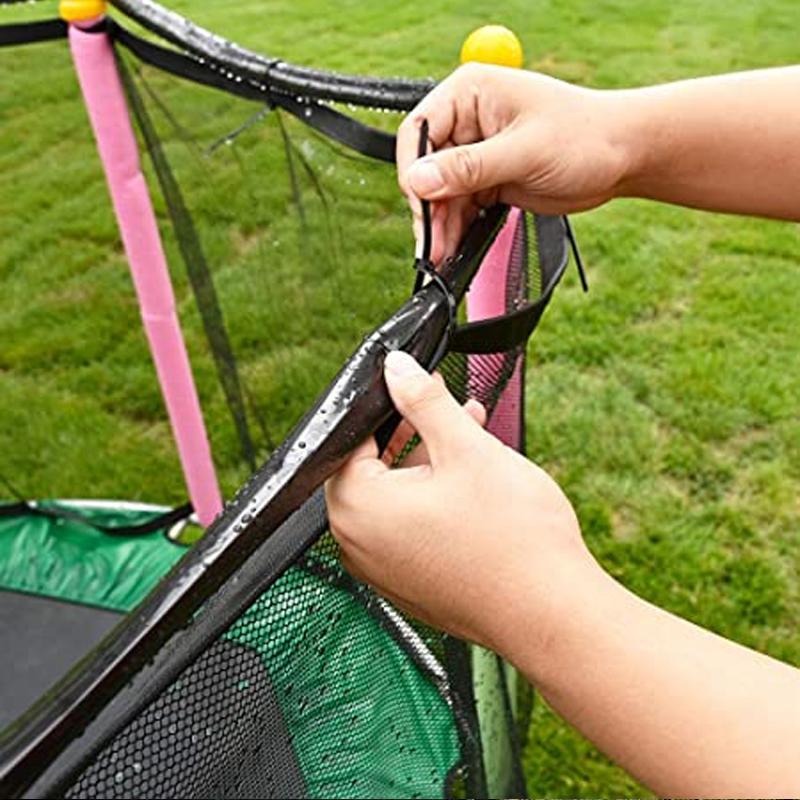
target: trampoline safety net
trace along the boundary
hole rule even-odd
[[[273,798],[516,797],[527,795],[520,757],[529,723],[532,691],[500,657],[415,622],[351,577],[340,565],[337,545],[327,529],[324,496],[317,483],[278,530],[227,563],[225,577],[203,590],[183,618],[159,619],[151,598],[181,591],[182,567],[201,544],[180,550],[159,532],[121,537],[95,525],[114,516],[94,509],[71,506],[66,519],[57,504],[0,506],[0,592],[23,593],[120,616],[120,624],[0,736],[0,787],[4,796],[91,798]],[[269,416],[272,403],[288,418],[301,416],[364,332],[385,320],[407,297],[413,281],[407,223],[391,165],[376,162],[390,151],[392,119],[375,108],[409,109],[431,83],[329,76],[329,90],[314,72],[281,65],[272,86],[260,63],[219,47],[219,63],[179,44],[173,29],[169,47],[128,31],[129,19],[121,14],[98,30],[113,43],[175,284],[182,301],[181,320],[199,356],[194,359],[217,458],[239,481],[267,456],[285,453],[284,432]],[[527,342],[565,269],[570,235],[565,219],[529,215],[512,208],[479,247],[481,266],[458,313],[439,370],[458,400],[477,399],[488,409],[487,428],[510,446],[524,452],[525,362]],[[148,657],[121,667],[112,691],[90,702],[72,689],[103,669],[120,631],[156,631]],[[0,44],[42,42],[34,48],[0,49],[0,62],[12,52],[29,74],[47,49],[63,71],[65,42],[59,24],[5,35],[0,12]],[[170,21],[154,2],[119,1],[119,8],[158,35],[153,19]],[[356,269],[382,288],[364,299],[350,289]],[[291,330],[276,330],[275,316],[287,302],[298,322]],[[292,367],[315,376],[314,359],[321,360],[317,385],[295,380]],[[310,95],[289,89],[308,78]],[[412,438],[397,459],[396,468],[417,443]],[[267,369],[260,359],[271,348],[276,352]],[[307,353],[299,345],[314,336]]]
[[[327,533],[274,582],[264,581],[263,592],[220,638],[208,642],[203,654],[109,743],[69,788],[67,797],[366,797],[512,796],[526,793],[519,764],[519,730],[527,728],[528,690],[495,655],[471,651],[468,645],[414,623],[347,574],[339,565],[335,540]],[[476,398],[488,407],[491,427],[520,430],[521,401],[502,402],[524,362],[524,345],[505,352],[481,354],[449,353],[440,370],[459,399]],[[509,311],[520,307],[530,292],[540,295],[542,280],[534,220],[519,216],[504,289]],[[308,508],[302,526],[324,523],[324,511],[314,521]]]

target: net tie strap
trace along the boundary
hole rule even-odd
[[[449,322],[447,334],[444,338],[445,344],[456,326],[457,318],[457,303],[450,286],[436,269],[430,257],[432,248],[432,229],[430,201],[421,199],[421,205],[423,224],[423,237],[421,255],[414,260],[413,266],[417,273],[414,286],[414,293],[419,292],[425,284],[425,277],[438,286],[443,293],[448,303]],[[429,126],[426,118],[421,123],[418,150],[418,158],[424,157],[427,153],[429,141]]]

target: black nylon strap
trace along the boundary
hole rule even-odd
[[[66,37],[67,33],[67,26],[65,22],[57,17],[53,19],[33,22],[12,24],[0,26],[0,46],[7,46],[22,45],[53,40]]]
[[[142,39],[109,19],[108,28],[111,36],[144,62],[184,79],[222,90],[245,99],[280,107],[322,134],[366,156],[388,162],[394,162],[395,137],[358,121],[331,108],[313,100],[304,101],[270,88],[251,79],[222,71],[209,62],[201,62],[194,58],[160,46]]]
[[[132,33],[111,19],[106,19],[107,31],[114,40],[125,47],[143,62],[181,78],[214,88],[220,89],[245,99],[261,102],[269,102],[271,95],[266,88],[250,80],[236,81],[229,78],[220,71],[196,59],[145,40]]]
[[[273,102],[322,134],[363,155],[389,163],[395,163],[395,139],[393,135],[364,124],[327,106],[314,101],[300,102],[294,97],[273,92]]]
[[[501,316],[476,321],[459,326],[452,333],[449,344],[449,351],[472,354],[486,354],[503,352],[525,343],[537,325],[551,297],[551,293],[547,293],[532,303],[528,303],[517,309]]]
[[[64,508],[42,507],[26,501],[0,505],[0,518],[5,518],[31,515],[45,517],[53,519],[63,519],[80,523],[106,534],[116,536],[135,536],[148,534],[163,529],[167,529],[176,523],[189,517],[193,510],[192,503],[183,504],[169,511],[158,514],[146,522],[124,526],[111,526],[101,525],[89,520],[79,512]]]

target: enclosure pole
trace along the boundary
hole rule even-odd
[[[175,300],[156,219],[140,163],[137,144],[131,123],[111,41],[99,18],[88,23],[70,20],[69,42],[80,85],[102,162],[136,291],[142,319],[170,420],[190,498],[201,524],[207,527],[221,509],[222,502],[201,409],[175,307]]]
[[[496,654],[475,645],[471,651],[472,676],[479,722],[482,731],[484,766],[489,796],[528,796],[519,790],[524,787],[524,777],[513,773],[520,786],[509,786],[502,778],[508,774],[515,757],[515,739],[496,734],[506,729],[508,721],[491,710],[498,704],[503,705],[503,692],[508,691],[510,699],[516,697],[518,676],[509,669],[505,675],[509,685],[504,688],[504,668]],[[519,208],[511,208],[506,222],[486,255],[479,271],[474,279],[466,299],[468,320],[475,321],[507,314],[507,275],[519,226],[527,224]],[[507,445],[519,451],[524,443],[523,417],[524,389],[524,354],[518,360],[487,424],[487,429]],[[498,378],[503,367],[501,358],[493,354],[472,354],[468,356],[469,380],[481,381],[480,374]]]

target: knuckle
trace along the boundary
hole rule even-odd
[[[486,65],[474,61],[465,63],[458,67],[454,74],[460,80],[471,82],[478,81],[486,75],[487,69]]]
[[[438,404],[441,400],[440,385],[426,377],[409,380],[405,388],[405,404],[408,411],[413,412],[423,412]]]
[[[459,465],[463,468],[468,482],[479,476],[475,469],[475,465],[484,464],[486,455],[481,446],[480,441],[473,436],[467,435],[472,432],[460,428],[458,432],[452,438],[450,451]],[[482,469],[478,472],[482,475]]]
[[[326,500],[330,522],[343,526],[347,524],[354,507],[353,499],[359,492],[353,486],[354,481],[351,476],[345,475],[344,471],[333,481],[329,481],[326,487]]]
[[[398,128],[398,137],[411,137],[415,144],[419,134],[420,128],[426,118],[426,114],[423,102],[414,108],[403,120]]]
[[[328,507],[328,522],[330,531],[338,543],[344,548],[349,548],[352,544],[358,540],[358,526],[353,524],[352,515],[340,506],[335,504]]]
[[[482,170],[481,156],[472,149],[465,148],[454,150],[454,160],[457,173],[460,177],[461,181],[465,188],[470,189],[480,186]]]
[[[332,528],[339,528],[345,520],[343,505],[341,501],[341,494],[334,488],[329,483],[326,487],[326,503],[329,522]]]

